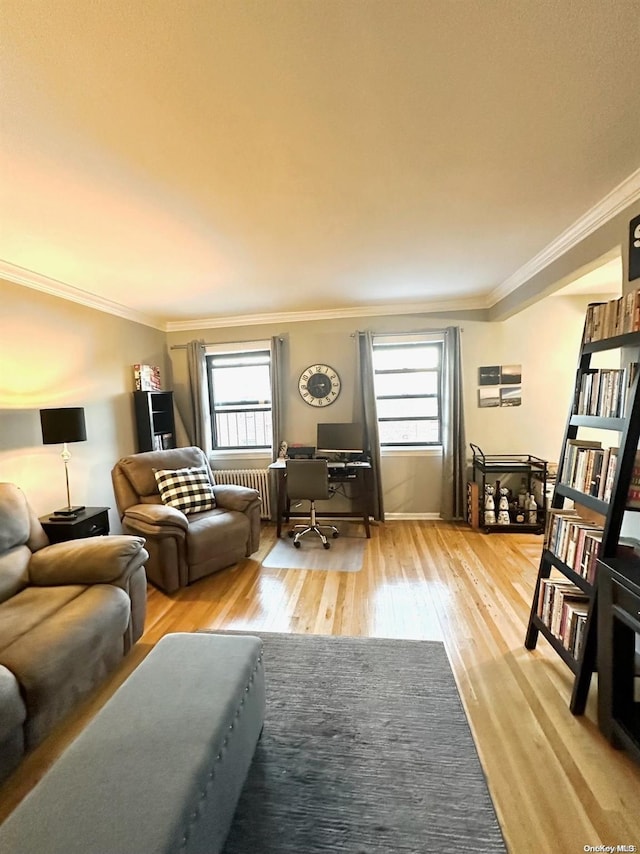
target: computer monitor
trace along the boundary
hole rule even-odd
[[[317,455],[326,454],[364,454],[364,435],[362,425],[358,423],[317,423]]]

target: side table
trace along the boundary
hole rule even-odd
[[[51,543],[55,543],[82,538],[105,535],[109,534],[109,526],[108,507],[87,507],[83,510],[78,512],[76,518],[58,517],[51,515],[40,517],[41,524]]]
[[[640,762],[640,695],[637,665],[640,661],[637,651],[640,647],[640,561],[636,558],[607,558],[598,562],[598,585],[600,601],[598,608],[598,722],[601,730],[614,746],[624,748]]]

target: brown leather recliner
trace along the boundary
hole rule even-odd
[[[26,752],[38,745],[55,726],[115,668],[143,632],[146,606],[145,551],[142,538],[121,535],[81,539],[51,544],[22,491],[12,483],[0,483],[0,782],[15,768]]]
[[[154,585],[169,593],[239,561],[258,550],[260,537],[260,495],[256,490],[234,485],[216,485],[206,455],[199,447],[188,447],[176,449],[146,452],[123,457],[112,469],[112,478],[117,506],[125,532],[145,537],[149,558],[146,564],[147,576]],[[214,509],[187,515],[174,507],[163,504],[155,477],[155,470],[176,470],[186,468],[205,468],[213,488],[217,505]]]

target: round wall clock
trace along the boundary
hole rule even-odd
[[[304,401],[309,405],[319,407],[330,405],[338,397],[341,386],[341,381],[336,371],[328,365],[318,364],[310,366],[304,370],[300,377],[298,385],[299,392]]]

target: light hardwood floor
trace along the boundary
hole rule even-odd
[[[624,753],[612,749],[596,728],[596,686],[593,684],[585,716],[574,718],[568,708],[573,676],[541,637],[535,652],[526,651],[523,644],[542,540],[534,535],[476,533],[464,525],[422,521],[401,521],[373,527],[371,540],[367,542],[363,569],[356,573],[263,569],[260,564],[275,541],[275,526],[264,526],[260,552],[240,564],[168,597],[150,586],[145,635],[114,677],[26,760],[17,773],[0,789],[0,821],[8,814],[111,693],[165,633],[203,628],[350,635],[441,640],[445,643],[510,852],[517,854],[549,852],[582,852],[586,846],[640,846],[640,767]]]

